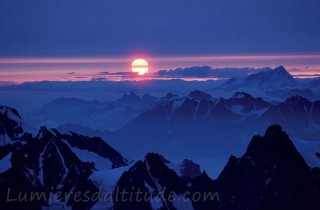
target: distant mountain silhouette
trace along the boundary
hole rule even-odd
[[[240,92],[235,93],[231,98],[225,99],[224,98],[216,99],[205,93],[198,91],[194,91],[185,97],[180,97],[170,94],[161,99],[153,106],[136,118],[131,121],[120,129],[111,134],[111,139],[118,139],[114,143],[124,149],[128,146],[128,150],[135,148],[135,152],[142,154],[147,152],[156,150],[161,153],[171,149],[173,142],[177,146],[192,150],[199,145],[218,144],[223,147],[223,142],[209,141],[211,135],[216,136],[217,140],[226,139],[230,145],[230,140],[244,133],[252,133],[262,131],[262,128],[275,123],[280,124],[287,130],[295,136],[304,139],[316,139],[320,133],[316,126],[320,124],[319,119],[320,101],[312,102],[300,96],[292,97],[278,104],[273,104],[266,101],[261,98],[255,98],[246,93]],[[142,143],[144,147],[134,148],[137,142]],[[226,132],[229,127],[233,127],[233,133]],[[239,146],[239,141],[234,143]],[[162,143],[165,139],[166,143]]]
[[[260,71],[255,72],[245,77],[240,78],[238,77],[233,76],[222,85],[222,88],[231,88],[235,89],[240,88],[249,88],[266,91],[272,89],[277,90],[285,88],[290,88],[294,87],[298,84],[297,83],[293,77],[283,66],[279,66],[274,69],[266,68]]]
[[[283,89],[279,89],[271,90],[266,91],[266,95],[269,96],[277,98],[285,99],[288,98],[298,95],[308,99],[309,100],[316,100],[317,98],[311,89],[307,88],[287,88]]]
[[[296,81],[295,80],[290,73],[288,73],[286,69],[282,66],[280,66],[272,70],[258,72],[258,73],[248,76],[244,82],[246,86],[254,87],[266,89],[273,89],[286,87],[290,87],[296,85]]]
[[[117,106],[125,107],[129,107],[133,109],[141,109],[147,107],[153,103],[158,99],[148,94],[145,94],[141,97],[136,94],[133,92],[129,93],[131,94],[123,94],[121,98],[120,98],[115,101],[111,102],[111,104],[113,104]]]
[[[71,124],[81,126],[87,126],[93,129],[103,131],[109,129],[117,129],[135,117],[156,100],[156,98],[146,94],[141,97],[132,92],[132,93],[123,95],[122,97],[115,101],[110,102],[86,101],[75,98],[60,98],[52,101],[46,104],[32,114],[32,120],[28,119],[28,123],[38,127],[44,124],[51,127],[57,127],[62,125]]]
[[[271,106],[261,117],[259,120],[263,125],[276,123],[281,125],[287,129],[290,133],[301,138],[314,138],[319,135],[319,131],[318,127],[320,123],[320,101],[312,102],[300,96],[293,96],[282,102],[276,105]]]

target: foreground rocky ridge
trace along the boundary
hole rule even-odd
[[[119,179],[113,187],[113,195],[112,209],[118,210],[179,209],[184,210],[193,209],[198,210],[215,209],[219,210],[246,209],[258,210],[265,209],[320,209],[320,168],[310,168],[296,149],[286,133],[277,125],[270,126],[263,136],[254,136],[242,158],[231,157],[218,178],[214,181],[204,172],[200,172],[200,166],[189,160],[185,160],[179,165],[172,163],[157,153],[148,153],[143,160],[136,161],[129,166],[129,161],[100,138],[90,138],[71,132],[62,134],[57,131],[42,127],[35,137],[23,132],[21,125],[21,118],[16,110],[7,107],[0,107],[0,137],[5,136],[6,141],[0,148],[0,205],[1,209],[84,209],[96,208],[96,200],[85,200],[99,192],[100,185],[94,181],[91,176],[96,171],[111,171],[122,166],[127,166],[127,170],[121,174]],[[21,202],[7,202],[9,189],[11,198],[18,198],[20,193],[43,192],[47,197],[51,195],[59,197],[59,201],[53,202],[42,198],[35,201]],[[74,196],[64,198],[57,195],[58,192],[67,193],[83,192],[76,200]],[[131,193],[141,193],[148,198],[141,201],[130,198]],[[199,93],[195,93],[189,97],[207,100],[209,96]],[[249,96],[239,93],[234,96],[232,101]],[[119,199],[119,192],[125,191],[130,193]],[[269,104],[260,103],[262,107]]]
[[[42,206],[56,207],[55,203],[50,204],[48,201],[51,195],[59,192],[63,193],[88,192],[88,197],[99,190],[89,178],[93,171],[97,169],[97,164],[103,164],[105,168],[110,169],[127,165],[128,161],[100,138],[91,138],[80,135],[74,133],[62,134],[55,130],[50,130],[45,127],[41,127],[36,137],[32,137],[29,133],[23,133],[20,123],[13,120],[7,120],[8,113],[13,113],[18,120],[19,114],[13,109],[7,107],[0,113],[1,120],[1,124],[2,134],[7,140],[3,146],[0,146],[0,164],[1,168],[0,179],[1,190],[0,191],[0,201],[1,209],[41,209]],[[74,209],[89,209],[95,202],[77,202],[73,197],[67,198],[58,196],[63,205],[71,207]],[[22,194],[28,194],[29,195],[33,192],[44,193],[45,196],[33,201],[21,202],[5,202],[9,194],[13,199],[17,199]],[[82,193],[81,201],[85,198]],[[90,154],[89,157],[82,154]]]
[[[254,210],[269,209],[318,209],[320,206],[319,198],[320,194],[320,169],[316,168],[310,169],[289,138],[279,125],[273,125],[268,128],[264,136],[254,136],[251,141],[244,155],[240,158],[231,156],[228,162],[218,178],[215,180],[210,179],[205,172],[193,179],[188,179],[188,177],[180,177],[176,172],[166,165],[166,161],[159,154],[148,154],[143,161],[139,161],[120,177],[118,184],[119,189],[136,189],[132,191],[137,193],[137,189],[141,189],[144,193],[153,195],[151,201],[147,202],[119,202],[115,203],[115,209],[196,209],[203,210],[207,209],[232,210],[250,209]],[[204,195],[209,192],[213,193],[213,199],[201,200],[194,201],[196,194]],[[159,191],[163,191],[166,187],[166,192],[165,197],[159,200],[160,204],[155,205],[154,200]],[[189,206],[179,207],[179,201],[182,195],[186,195],[187,192],[186,202]],[[174,198],[172,202],[168,202],[170,192],[174,192]],[[153,208],[157,206],[162,208]]]

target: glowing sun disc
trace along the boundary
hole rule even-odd
[[[139,75],[143,75],[148,72],[149,68],[148,70],[148,62],[146,60],[142,59],[137,59],[133,61],[131,67],[132,65],[132,72],[138,73]]]

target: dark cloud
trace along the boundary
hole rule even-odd
[[[217,78],[222,79],[229,78],[235,76],[248,76],[249,74],[256,73],[259,71],[268,70],[272,69],[268,67],[262,68],[212,68],[208,66],[192,66],[194,67],[184,68],[179,68],[172,70],[162,70],[157,72],[156,75],[160,77],[184,78],[192,77],[201,78]]]
[[[15,82],[11,81],[0,81],[0,86],[5,86],[17,84]]]
[[[85,76],[76,76],[73,78],[80,79],[86,79],[90,77]]]
[[[90,80],[92,81],[107,81],[107,79],[103,77],[95,77]]]
[[[98,75],[109,75],[111,73],[107,72],[99,72]]]
[[[259,72],[260,71],[268,70],[272,69],[268,67],[262,68],[212,68],[208,66],[192,66],[194,67],[183,68],[179,68],[172,70],[161,70],[157,72],[153,73],[147,73],[146,76],[147,78],[158,79],[165,79],[196,78],[211,78],[224,79],[234,77],[234,76],[243,77],[250,75],[250,74]],[[141,78],[136,73],[130,72],[116,72],[112,73],[106,72],[101,72],[96,75],[92,76],[94,77],[103,78],[108,80],[114,78],[124,79],[126,78],[130,79],[137,78]],[[100,77],[104,75],[106,77]]]

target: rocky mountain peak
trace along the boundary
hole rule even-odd
[[[212,99],[211,95],[208,94],[198,90],[197,90],[190,92],[188,96],[189,97],[196,100],[210,100]]]

